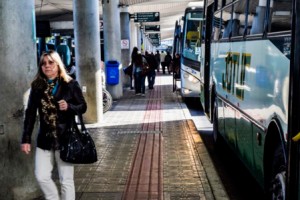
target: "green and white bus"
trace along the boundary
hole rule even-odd
[[[300,87],[300,38],[300,2],[295,0],[216,0],[205,2],[205,36],[202,42],[202,59],[200,70],[200,100],[205,113],[213,124],[215,144],[222,137],[238,156],[258,182],[266,190],[266,199],[299,199],[300,186],[299,171],[299,146],[295,137],[300,129],[300,99],[299,95]]]

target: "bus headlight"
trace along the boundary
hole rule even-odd
[[[183,88],[182,91],[184,94],[188,94],[192,92],[192,91],[186,88]]]
[[[196,77],[190,74],[186,73],[184,73],[184,78],[193,83],[198,83],[199,81]]]
[[[188,80],[193,83],[197,83],[200,81],[198,79],[191,75],[189,75]]]

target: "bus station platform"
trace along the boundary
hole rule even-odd
[[[229,199],[207,151],[189,111],[181,99],[180,95],[172,90],[172,75],[164,75],[157,73],[154,89],[150,90],[146,89],[146,96],[136,96],[134,90],[124,89],[124,96],[115,102],[111,110],[104,114],[104,120],[99,125],[92,124],[86,125],[95,141],[98,154],[98,162],[86,165],[76,165],[75,170],[76,200],[115,200],[196,200]]]

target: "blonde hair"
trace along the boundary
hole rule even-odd
[[[44,77],[44,73],[43,75],[41,68],[44,63],[44,59],[47,55],[49,59],[49,60],[54,61],[58,66],[58,70],[59,78],[62,78],[65,82],[69,83],[68,82],[73,79],[68,75],[64,65],[60,56],[56,51],[51,51],[47,52],[44,52],[41,56],[39,64],[39,68],[38,72],[40,76]]]
[[[68,75],[64,65],[61,59],[59,54],[55,51],[51,51],[53,50],[45,52],[41,55],[39,64],[38,71],[32,83],[32,87],[37,88],[42,88],[45,83],[46,77],[43,72],[42,69],[42,67],[44,63],[44,59],[47,55],[48,59],[55,62],[58,66],[58,71],[59,79],[61,79],[67,83],[71,81],[72,79],[72,77]]]

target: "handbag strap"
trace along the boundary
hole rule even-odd
[[[86,131],[87,130],[84,123],[83,119],[82,114],[77,113],[78,118],[80,122],[81,127],[81,131]]]

